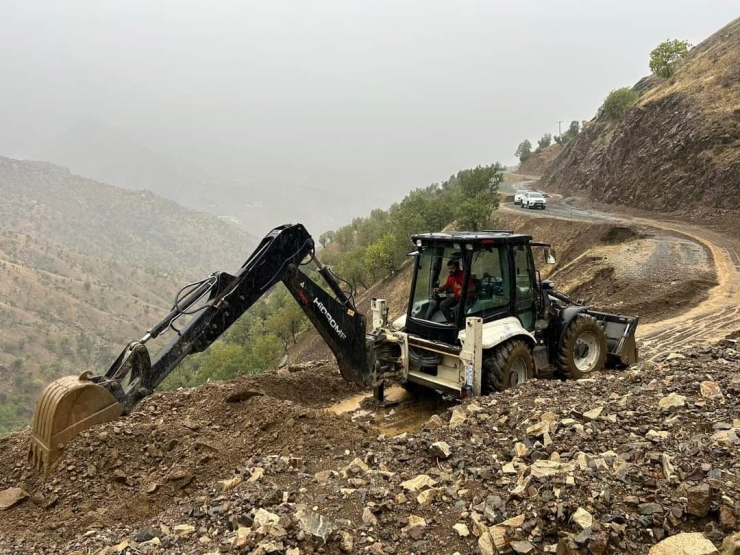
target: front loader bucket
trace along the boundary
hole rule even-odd
[[[47,475],[61,455],[66,444],[81,431],[94,425],[111,421],[121,416],[124,408],[107,389],[90,381],[86,372],[80,376],[67,376],[50,383],[39,397],[33,419],[31,443],[29,451],[29,461],[38,470]]]
[[[606,335],[608,352],[607,353],[607,366],[613,368],[623,368],[635,363],[638,359],[638,351],[636,343],[635,334],[638,321],[638,317],[629,317],[620,315],[590,311],[586,313],[596,318],[603,325]]]

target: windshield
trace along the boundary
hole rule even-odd
[[[417,274],[412,298],[411,317],[441,324],[454,322],[460,310],[464,310],[466,315],[484,316],[508,307],[510,295],[508,273],[508,261],[505,247],[490,247],[486,250],[472,253],[472,266],[468,283],[468,290],[462,308],[459,303],[462,299],[462,288],[454,286],[448,266],[449,261],[458,261],[461,273],[465,268],[460,253],[454,249],[438,247],[425,249],[417,257]],[[436,287],[444,289],[447,284],[450,290],[434,292]],[[465,281],[460,274],[458,280],[461,285]]]
[[[543,195],[539,193],[530,193],[529,196],[531,198],[543,198]]]
[[[420,319],[444,323],[445,319],[440,312],[435,319],[435,303],[434,299],[435,295],[434,289],[442,285],[447,278],[447,263],[453,260],[460,260],[460,252],[452,248],[435,247],[424,249],[417,258],[417,275],[412,300],[412,317]]]
[[[506,247],[490,247],[485,250],[480,251],[473,254],[471,270],[471,278],[475,285],[475,294],[466,305],[466,316],[478,316],[484,318],[488,316],[508,309],[510,298],[510,282],[508,270],[509,266]]]

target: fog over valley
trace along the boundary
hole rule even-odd
[[[647,72],[647,52],[666,37],[680,36],[696,43],[737,14],[730,2],[623,2],[606,6],[583,2],[387,2],[327,0],[225,3],[132,0],[127,2],[2,2],[4,25],[0,40],[0,71],[5,76],[0,107],[0,155],[55,162],[85,176],[127,188],[148,189],[189,206],[236,218],[256,236],[283,220],[305,221],[319,232],[334,228],[375,207],[386,208],[411,189],[443,180],[459,169],[492,162],[515,163],[513,153],[519,140],[557,132],[557,121],[590,119],[610,89],[631,85]]]

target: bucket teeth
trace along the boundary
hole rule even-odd
[[[36,470],[48,475],[62,454],[65,447],[79,432],[94,425],[114,420],[122,414],[123,408],[108,390],[88,380],[86,374],[79,376],[67,376],[54,381],[45,388],[38,400],[33,420],[31,439],[28,456],[29,463]]]
[[[50,465],[49,450],[46,448],[39,445],[36,438],[32,438],[28,456],[30,465],[35,471],[43,472],[46,476],[48,473],[48,468]]]

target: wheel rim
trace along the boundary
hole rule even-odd
[[[590,332],[583,332],[577,339],[573,351],[573,357],[574,363],[579,372],[587,373],[593,370],[599,358],[600,350],[598,341],[594,333]]]
[[[523,358],[519,358],[512,363],[511,371],[511,375],[510,379],[511,383],[511,387],[515,387],[526,382],[527,380],[527,366],[526,362]]]

